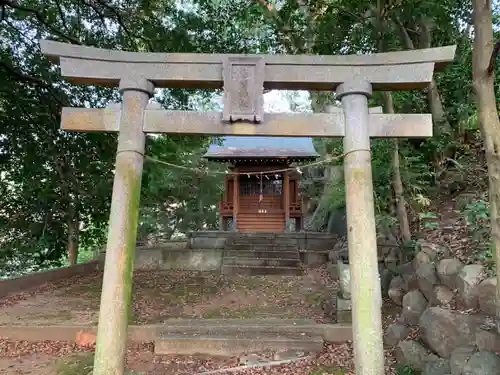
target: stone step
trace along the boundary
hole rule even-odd
[[[167,319],[162,323],[167,327],[192,327],[196,328],[215,327],[224,327],[228,326],[247,327],[260,326],[271,327],[273,326],[288,327],[300,325],[318,325],[314,319],[304,318],[288,318],[284,319],[278,318],[255,318],[251,319],[229,318],[170,318],[172,319]]]
[[[281,238],[257,238],[247,237],[244,237],[240,238],[228,238],[225,243],[236,243],[240,244],[241,243],[264,244],[272,243],[277,244],[282,244],[286,245],[297,246],[297,240],[293,239]]]
[[[251,352],[259,352],[269,350],[294,350],[308,352],[321,352],[323,348],[323,340],[321,336],[304,336],[300,334],[267,334],[248,332],[236,333],[217,333],[213,332],[208,335],[161,335],[155,341],[155,354],[160,355],[195,355],[199,354],[217,356],[233,356]]]
[[[284,245],[271,244],[265,245],[258,245],[252,244],[246,243],[248,244],[240,244],[226,245],[225,247],[226,249],[243,250],[249,250],[270,251],[297,251],[297,248],[292,246]]]
[[[240,246],[270,246],[274,245],[272,240],[267,240],[257,241],[249,239],[238,239],[240,240],[226,241],[226,245],[227,247]]]
[[[302,319],[270,318],[269,317],[258,319],[233,319],[229,318],[225,319],[167,319],[158,331],[159,336],[166,335],[187,336],[207,336],[216,333],[229,335],[234,334],[241,334],[247,332],[261,333],[266,335],[275,334],[299,334],[302,336],[323,336],[325,328],[323,324],[317,324],[313,319]]]
[[[230,265],[253,266],[262,266],[285,267],[296,267],[300,266],[300,259],[296,258],[295,259],[277,258],[268,258],[244,257],[240,256],[228,257],[225,256],[223,259],[223,265]]]
[[[303,269],[299,267],[283,267],[261,266],[252,266],[230,265],[222,265],[222,275],[243,275],[247,276],[268,275],[298,276],[303,275]]]
[[[263,236],[256,237],[252,236],[247,236],[242,235],[242,236],[232,237],[226,238],[226,244],[249,244],[247,243],[256,244],[280,244],[285,245],[292,246],[296,247],[298,243],[296,239],[292,238],[281,237],[279,238]]]
[[[287,333],[298,334],[302,336],[321,336],[325,341],[334,342],[344,342],[348,340],[352,340],[352,328],[350,324],[318,324],[313,319],[301,318],[296,319],[277,317],[270,317],[268,316],[256,317],[252,319],[228,318],[215,318],[211,319],[191,318],[178,318],[168,319],[164,321],[161,327],[157,329],[156,337],[164,335],[173,335],[177,336],[190,335],[209,335],[214,332],[218,332],[226,334],[237,332],[259,332],[267,335]]]
[[[267,251],[245,250],[240,250],[226,249],[224,253],[224,257],[232,257],[255,258],[266,258],[271,259],[269,258],[282,259],[300,259],[299,251]]]

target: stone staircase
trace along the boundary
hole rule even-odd
[[[296,239],[291,238],[281,237],[277,237],[273,234],[258,233],[240,234],[232,236],[226,240],[222,265],[222,274],[228,274],[253,275],[301,275],[303,271]]]
[[[158,332],[155,341],[155,355],[195,355],[199,354],[215,356],[235,356],[241,354],[271,350],[279,351],[292,350],[317,353],[323,351],[323,327],[308,319],[270,319],[169,319]]]

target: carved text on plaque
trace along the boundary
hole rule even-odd
[[[261,122],[263,119],[263,88],[265,68],[265,63],[263,59],[259,57],[227,57],[223,62],[224,96],[224,103],[223,120],[233,122],[240,121]]]

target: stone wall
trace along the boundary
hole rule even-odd
[[[34,273],[18,277],[12,279],[0,280],[0,297],[4,297],[13,294],[21,292],[25,290],[38,287],[44,284],[80,275],[84,276],[100,269],[102,269],[102,262],[97,260],[86,263],[78,264],[74,266],[64,267],[46,271]]]
[[[179,269],[199,271],[218,271],[221,269],[223,254],[223,248],[201,248],[191,249],[187,247],[183,249],[170,247],[167,243],[156,247],[137,247],[136,252],[135,269]]]
[[[391,281],[388,293],[393,302],[402,307],[400,315],[386,330],[384,341],[386,346],[395,347],[396,358],[400,364],[405,364],[423,372],[424,375],[459,375],[463,374],[480,375],[498,374],[500,370],[500,358],[496,353],[500,352],[500,339],[495,322],[495,302],[496,278],[488,277],[485,267],[477,263],[465,265],[455,258],[450,256],[447,249],[429,244],[424,246],[412,261],[399,267],[399,273]]]
[[[276,233],[245,233],[221,231],[204,231],[202,232],[193,232],[188,235],[188,243],[190,248],[223,248],[227,240],[236,236],[240,238],[242,237],[257,238],[268,238],[271,240],[276,240],[278,244],[281,237],[288,244],[294,241],[296,248],[301,251],[323,251],[327,252],[334,247],[338,240],[336,236],[327,233],[315,232]]]
[[[398,365],[406,365],[425,375],[487,375],[500,374],[500,357],[495,353],[500,353],[500,336],[495,320],[495,297],[497,281],[496,277],[488,277],[486,268],[480,264],[464,264],[452,256],[446,248],[421,241],[418,245],[419,250],[413,260],[404,264],[397,264],[392,250],[387,251],[379,249],[382,292],[401,308],[400,314],[387,326],[384,336],[384,346],[394,349]],[[340,244],[330,255],[331,260],[330,271],[339,281],[340,290],[334,300],[337,322],[343,322],[351,320],[350,281],[350,274],[347,262],[347,249],[345,244]],[[384,288],[384,274],[388,288]]]
[[[336,237],[326,233],[305,232],[293,233],[241,233],[218,231],[207,231],[203,232],[194,232],[189,234],[185,241],[170,241],[153,246],[139,245],[136,250],[135,269],[178,269],[208,271],[219,271],[222,265],[224,250],[230,247],[231,240],[235,238],[262,238],[279,243],[281,238],[289,246],[298,250],[303,264],[308,265],[321,265],[327,261],[329,252],[334,246],[337,241]]]

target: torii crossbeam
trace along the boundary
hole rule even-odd
[[[99,319],[94,375],[123,375],[128,313],[130,308],[131,288],[141,181],[145,148],[145,133],[277,136],[344,137],[344,168],[346,191],[348,238],[351,275],[354,349],[357,375],[384,375],[384,355],[382,343],[381,292],[377,261],[376,237],[370,147],[370,137],[432,137],[432,123],[430,114],[393,114],[369,113],[368,98],[373,90],[405,90],[425,88],[432,81],[434,72],[453,60],[456,46],[367,55],[333,56],[247,55],[139,53],[106,50],[47,41],[41,41],[42,52],[53,61],[60,64],[62,76],[74,83],[118,87],[123,95],[123,104],[104,109],[63,108],[62,128],[69,131],[94,131],[119,132],[115,172]],[[263,112],[263,89],[336,90],[337,98],[342,101],[343,113],[313,114],[272,114]],[[224,88],[224,113],[169,112],[156,105],[147,105],[155,87],[215,89]]]

